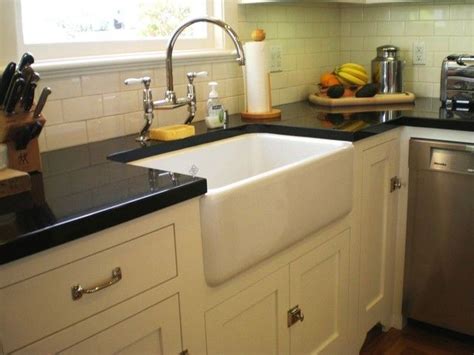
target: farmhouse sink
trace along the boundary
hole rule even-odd
[[[352,205],[353,157],[352,143],[321,139],[261,133],[251,133],[141,159],[129,164],[207,178],[208,191],[200,200],[204,263],[206,279],[211,286],[220,284],[235,275],[349,213]]]

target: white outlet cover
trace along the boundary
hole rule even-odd
[[[426,64],[426,52],[425,43],[423,42],[414,42],[413,45],[413,64],[416,65],[422,65]]]

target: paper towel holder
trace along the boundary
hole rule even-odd
[[[268,81],[269,91],[268,89],[269,97],[269,104],[270,110],[267,112],[257,112],[259,113],[245,111],[241,112],[241,118],[245,120],[276,120],[281,119],[281,110],[272,107],[271,87],[270,80],[270,74],[268,74]]]
[[[270,73],[268,73],[267,82],[268,88],[268,92],[269,112],[248,112],[247,101],[246,104],[246,111],[241,112],[241,118],[245,120],[274,120],[281,119],[281,110],[272,107],[271,86],[271,82]],[[251,37],[253,41],[260,42],[265,40],[266,34],[264,30],[258,28],[251,32]],[[245,92],[247,93],[246,87],[245,74],[244,76],[244,82]]]
[[[281,110],[273,108],[270,112],[260,113],[241,112],[241,118],[244,120],[271,120],[275,119],[276,120],[281,119]]]

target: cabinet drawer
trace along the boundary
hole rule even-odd
[[[174,225],[169,226],[83,258],[50,271],[5,288],[0,293],[4,315],[4,345],[4,350],[11,351],[93,315],[146,290],[177,276],[177,270]],[[73,301],[72,286],[80,285],[86,290],[105,284],[112,279],[112,271],[118,267],[121,269],[122,277],[118,282],[93,294],[85,294],[80,298]]]
[[[179,296],[175,295],[151,306],[137,311],[135,306],[136,302],[132,300],[90,318],[71,327],[52,335],[14,353],[15,355],[48,354],[118,354],[122,355],[129,354],[179,354],[181,350],[181,332],[179,314]]]

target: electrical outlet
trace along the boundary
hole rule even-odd
[[[282,46],[280,45],[272,45],[270,49],[270,71],[273,72],[278,72],[282,71]]]
[[[424,42],[415,42],[413,45],[413,64],[418,65],[422,65],[426,64],[425,44]]]

